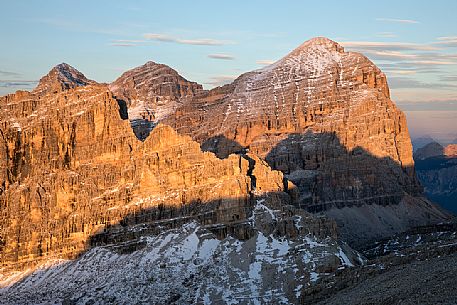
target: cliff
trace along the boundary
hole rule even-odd
[[[1,251],[0,256],[3,265],[32,261],[52,254],[64,257],[74,257],[88,247],[88,238],[110,226],[118,224],[129,215],[137,215],[141,210],[149,221],[186,216],[200,217],[201,223],[222,223],[246,218],[252,206],[254,195],[271,197],[271,204],[288,203],[289,194],[285,193],[282,173],[273,171],[265,164],[252,162],[252,158],[234,155],[224,160],[218,159],[214,154],[201,151],[200,145],[186,136],[180,136],[170,127],[159,124],[144,142],[138,140],[133,133],[128,121],[122,119],[122,107],[105,85],[92,84],[84,86],[72,86],[60,92],[48,91],[20,92],[0,98],[1,127],[0,160]]]

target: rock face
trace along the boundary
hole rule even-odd
[[[428,145],[416,151],[414,155],[416,163],[416,169],[418,177],[425,189],[425,193],[429,199],[435,201],[443,207],[457,215],[457,145],[451,144],[444,147],[435,142]]]
[[[444,155],[448,157],[457,157],[457,144],[448,144],[444,149]]]
[[[198,144],[188,136],[180,135],[168,126],[158,123],[144,141],[137,140],[126,117],[124,100],[116,100],[106,85],[93,83],[83,86],[77,80],[59,79],[62,90],[20,92],[0,98],[0,183],[0,261],[0,303],[135,303],[144,302],[161,304],[230,303],[237,297],[250,298],[257,302],[297,303],[303,288],[311,285],[319,278],[332,275],[337,271],[364,262],[359,254],[337,239],[336,223],[324,217],[318,217],[290,205],[297,197],[295,186],[255,154],[231,155],[222,160],[210,152],[203,152]]]
[[[372,204],[383,206],[400,203],[404,199],[410,201],[421,194],[422,190],[414,172],[411,143],[404,114],[391,102],[386,76],[363,55],[344,51],[338,44],[325,38],[315,38],[304,43],[282,59],[266,68],[243,74],[231,84],[201,93],[182,103],[173,114],[163,119],[180,133],[190,135],[207,150],[212,151],[222,158],[233,152],[242,152],[249,150],[267,161],[272,168],[282,171],[300,190],[299,205],[313,212],[326,212],[332,209],[340,210],[346,207],[357,209]],[[403,218],[406,223],[424,224],[430,220],[438,220],[443,216],[419,198],[416,209],[422,210],[420,218],[412,219],[407,213],[400,215],[389,207],[382,208],[389,216]],[[359,240],[358,232],[353,232],[355,236],[347,236],[352,240]],[[370,226],[369,218],[377,215],[368,215],[366,225]],[[342,215],[339,224],[347,221]],[[361,226],[360,233],[367,229]]]
[[[200,145],[186,136],[180,136],[170,127],[159,124],[144,142],[139,141],[134,135],[128,121],[122,119],[121,107],[106,86],[97,84],[81,87],[77,83],[67,85],[71,88],[57,93],[35,92],[31,93],[21,92],[1,98],[0,155],[0,204],[2,216],[0,220],[0,258],[3,265],[26,263],[46,256],[59,254],[63,257],[74,257],[86,248],[89,237],[110,225],[117,224],[129,215],[140,216],[149,221],[186,216],[198,217],[202,224],[221,223],[245,219],[252,209],[252,200],[257,196],[267,196],[272,204],[276,202],[288,203],[290,197],[285,191],[282,173],[270,169],[268,165],[253,161],[255,157],[233,155],[224,160],[218,159],[214,154],[201,151]]]
[[[67,89],[94,84],[95,82],[86,78],[83,74],[71,66],[65,63],[61,63],[53,68],[47,75],[40,79],[39,83],[33,92],[36,94],[41,95],[48,93],[56,93]]]
[[[150,61],[143,65],[131,70],[123,74],[109,86],[110,89],[118,99],[121,99],[127,103],[128,109],[128,116],[135,133],[139,139],[144,140],[157,122],[172,113],[183,102],[188,98],[192,97],[197,93],[202,90],[202,86],[194,82],[189,82],[168,66]]]
[[[205,92],[199,84],[187,81],[170,68],[151,62],[125,73],[111,85],[97,84],[66,64],[54,67],[33,92],[19,92],[0,98],[0,240],[1,282],[10,285],[18,279],[9,273],[37,265],[46,267],[50,260],[75,258],[92,249],[70,268],[86,269],[88,282],[99,275],[96,264],[105,265],[104,257],[124,266],[130,260],[120,256],[132,254],[130,258],[175,265],[158,273],[167,278],[169,271],[189,275],[188,283],[176,283],[176,276],[169,282],[185,297],[168,295],[154,299],[158,292],[142,295],[132,287],[128,292],[161,303],[193,299],[205,302],[225,297],[221,288],[229,285],[218,274],[234,279],[232,295],[263,295],[262,302],[269,302],[267,291],[283,291],[288,301],[295,302],[301,285],[311,284],[314,272],[331,275],[336,268],[355,263],[357,254],[338,241],[335,222],[315,213],[329,215],[337,221],[346,240],[354,244],[386,236],[413,226],[443,220],[447,216],[421,197],[421,188],[416,179],[405,117],[392,103],[384,74],[362,55],[346,52],[336,43],[324,38],[309,40],[276,63],[263,69],[243,74],[231,84]],[[46,288],[37,296],[35,288],[18,285],[7,291],[9,296],[28,295],[32,303],[48,302]],[[64,297],[87,288],[77,280],[49,295],[54,301],[71,302]],[[172,257],[156,257],[154,250],[161,238],[165,249]],[[37,276],[52,287],[53,278],[38,272]],[[134,268],[126,268],[110,276],[129,275]],[[206,235],[211,235],[211,250],[202,244]],[[164,245],[175,234],[181,236],[174,244]],[[63,274],[68,270],[48,268],[49,273]],[[190,263],[204,267],[202,273],[196,273]],[[145,275],[157,274],[154,266]],[[197,249],[189,249],[189,238]],[[286,288],[295,283],[298,291]],[[200,279],[191,286],[193,276]],[[100,287],[103,295],[111,294]],[[305,278],[296,278],[297,272]]]
[[[336,271],[361,263],[361,258],[346,246],[340,246],[333,238],[310,235],[308,229],[319,222],[304,211],[298,211],[292,215],[283,210],[272,210],[265,206],[263,199],[258,201],[247,224],[253,232],[248,238],[239,240],[229,236],[221,239],[214,232],[214,227],[202,225],[196,222],[190,222],[179,228],[164,230],[158,235],[140,236],[134,240],[93,248],[75,261],[50,261],[22,281],[0,290],[0,304],[12,303],[27,303],[31,304],[48,303],[96,304],[111,303],[186,304],[233,304],[234,300],[250,300],[245,303],[298,304],[303,289]],[[0,287],[12,279],[0,276]],[[14,274],[15,279],[22,277],[27,273]],[[139,227],[134,227],[136,233]]]

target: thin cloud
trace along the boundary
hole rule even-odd
[[[423,65],[431,65],[429,66],[438,65],[456,65],[457,63],[457,62],[451,61],[447,61],[429,60],[418,60],[416,61],[411,61],[412,64]]]
[[[131,47],[138,46],[138,44],[130,43],[111,43],[111,46],[124,47]]]
[[[440,77],[440,81],[449,82],[456,82],[457,84],[457,75],[455,76],[442,76]]]
[[[119,39],[115,39],[117,40],[112,40],[110,45],[112,46],[123,47],[131,47],[143,45],[148,42],[145,40],[137,40]]]
[[[267,59],[263,60],[258,60],[257,59],[256,64],[261,65],[270,65],[274,63],[276,61],[272,60],[268,60]]]
[[[341,42],[341,45],[347,48],[360,49],[364,50],[387,51],[385,50],[396,51],[432,51],[439,50],[439,48],[435,46],[424,44],[420,44],[400,42],[387,42],[365,41],[347,41],[345,42]]]
[[[368,57],[373,60],[377,60],[388,61],[399,63],[409,63],[412,65],[417,67],[422,66],[431,66],[429,67],[440,65],[453,65],[457,64],[457,54],[440,53],[432,52],[425,53],[419,51],[411,53],[408,51],[392,51],[388,50],[384,51],[370,50],[357,50],[362,53]]]
[[[412,24],[419,24],[420,22],[415,20],[409,19],[405,19],[387,18],[376,18],[377,21],[388,22],[395,23]]]
[[[113,43],[143,43],[147,41],[143,40],[128,40],[122,39],[118,39],[116,40],[112,40]]]
[[[144,39],[165,42],[176,43],[180,44],[195,45],[216,46],[229,44],[229,42],[207,38],[193,39],[183,39],[163,34],[151,33],[147,33],[143,35]]]
[[[208,57],[214,59],[230,60],[234,60],[235,58],[234,56],[227,54],[209,54]]]
[[[455,36],[446,36],[442,37],[438,37],[437,40],[439,40],[433,43],[433,44],[442,47],[448,47],[452,48],[457,47],[457,37]]]
[[[455,111],[457,104],[457,98],[452,99],[436,100],[420,100],[412,102],[410,101],[406,101],[398,102],[397,104],[402,110],[407,111]]]
[[[394,33],[392,32],[379,32],[381,33],[377,33],[376,36],[386,38],[394,38],[398,36]]]
[[[393,74],[406,75],[410,75],[415,74],[418,72],[414,70],[391,70],[387,69],[383,72],[386,72],[388,74]]]
[[[20,77],[23,76],[19,73],[8,71],[6,71],[0,70],[0,75],[6,77],[12,77],[17,78],[15,77]]]
[[[362,53],[369,57],[376,59],[383,60],[388,60],[409,59],[414,59],[419,57],[419,55],[415,54],[411,54],[403,53],[399,51],[395,51],[385,50],[386,51],[379,50],[381,51],[373,50],[366,50],[366,51]]]
[[[392,89],[419,89],[417,88],[426,89],[453,89],[457,88],[457,85],[442,83],[428,83],[420,81],[419,80],[407,77],[392,77],[390,78],[389,79],[389,87]]]
[[[107,35],[124,35],[124,29],[110,29],[98,28],[92,27],[86,24],[81,23],[59,18],[34,18],[30,19],[23,20],[27,22],[46,24],[46,25],[65,30],[84,33],[91,33]]]
[[[232,82],[237,78],[237,76],[229,75],[222,75],[218,76],[210,77],[209,81],[204,84],[206,84],[214,86],[220,86],[231,83]]]
[[[32,87],[38,83],[38,81],[32,80],[31,81],[27,80],[23,81],[13,80],[0,80],[0,88],[5,88],[24,87]]]

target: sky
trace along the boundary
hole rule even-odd
[[[101,82],[111,82],[127,70],[151,60],[169,65],[189,80],[200,82],[207,89],[229,82],[244,72],[260,68],[279,59],[308,39],[318,36],[325,36],[340,43],[348,51],[362,52],[386,73],[393,101],[407,114],[409,130],[412,137],[429,136],[445,143],[457,138],[457,0],[413,1],[294,1],[290,0],[276,1],[264,0],[198,1],[107,1],[103,0],[15,1],[0,0],[0,95],[33,88],[39,79],[58,63],[65,62],[80,70],[89,78]]]

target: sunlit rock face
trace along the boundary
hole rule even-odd
[[[187,81],[174,70],[168,66],[150,61],[145,64],[124,73],[109,86],[110,89],[117,98],[125,102],[128,107],[128,116],[136,135],[139,139],[143,140],[147,137],[154,126],[165,117],[174,112],[177,107],[187,99],[192,97],[202,90],[202,86],[194,82]]]
[[[82,86],[70,83],[69,88],[58,92],[50,91],[19,92],[0,99],[1,131],[0,149],[1,161],[0,165],[1,247],[1,262],[6,265],[31,262],[49,255],[60,255],[64,257],[74,257],[88,247],[88,238],[111,225],[119,224],[126,216],[142,214],[149,221],[185,216],[199,217],[202,223],[224,222],[246,218],[252,208],[253,197],[264,194],[274,202],[288,203],[290,196],[285,192],[283,174],[270,169],[266,163],[252,161],[257,157],[233,155],[221,161],[212,153],[201,151],[200,145],[189,137],[177,134],[171,127],[158,124],[144,142],[137,140],[127,119],[123,119],[122,107],[105,85],[93,84]]]
[[[63,90],[20,92],[0,98],[0,144],[1,212],[0,257],[2,265],[0,269],[0,303],[69,303],[144,302],[164,304],[175,302],[182,304],[229,302],[238,297],[251,298],[257,302],[275,302],[279,296],[282,303],[297,303],[303,290],[320,278],[331,275],[337,271],[363,262],[363,257],[338,240],[335,222],[324,217],[317,217],[292,205],[297,196],[296,188],[280,171],[272,170],[266,162],[254,154],[231,155],[222,160],[210,152],[202,152],[199,143],[158,122],[144,141],[137,139],[127,119],[125,105],[103,84],[92,83],[84,85],[79,82],[62,86]]]
[[[335,42],[325,38],[316,38],[307,41],[277,62],[262,69],[243,74],[231,84],[216,88],[198,95],[179,106],[174,113],[164,120],[180,133],[189,135],[202,144],[202,148],[214,152],[222,158],[233,152],[250,151],[265,159],[271,167],[282,171],[300,190],[299,205],[311,211],[316,212],[347,208],[357,210],[356,217],[363,216],[365,225],[360,228],[360,234],[379,211],[366,211],[364,206],[373,204],[383,206],[402,203],[406,208],[395,211],[390,207],[379,208],[386,211],[395,232],[408,227],[409,223],[419,224],[442,217],[431,205],[420,198],[422,190],[414,172],[411,143],[404,114],[391,101],[386,77],[372,62],[359,53],[347,52]],[[331,213],[344,224],[351,213]],[[411,216],[410,210],[421,211]],[[409,202],[417,202],[411,208]],[[372,226],[370,231],[375,232],[376,228]]]
[[[200,225],[213,226],[213,232],[220,241],[230,236],[242,240],[253,238],[255,232],[247,225],[260,199],[269,207],[291,216],[304,212],[325,213],[337,220],[345,240],[363,242],[388,235],[415,225],[441,220],[446,216],[418,196],[421,191],[412,168],[411,147],[404,117],[391,101],[385,77],[370,61],[360,54],[344,52],[339,45],[325,38],[317,38],[307,42],[276,63],[263,69],[244,74],[231,84],[205,92],[198,84],[186,80],[169,67],[151,62],[127,72],[111,85],[95,83],[65,63],[53,68],[32,92],[19,92],[0,98],[0,259],[5,270],[19,269],[53,258],[75,258],[93,246],[139,238],[131,227],[145,224],[146,234],[159,234],[162,229],[180,229],[186,222],[197,221]],[[336,230],[331,220],[317,220],[309,213],[306,233],[338,244]],[[293,237],[304,235],[291,229],[291,221],[286,221],[281,228]],[[288,204],[300,209],[289,211]]]

